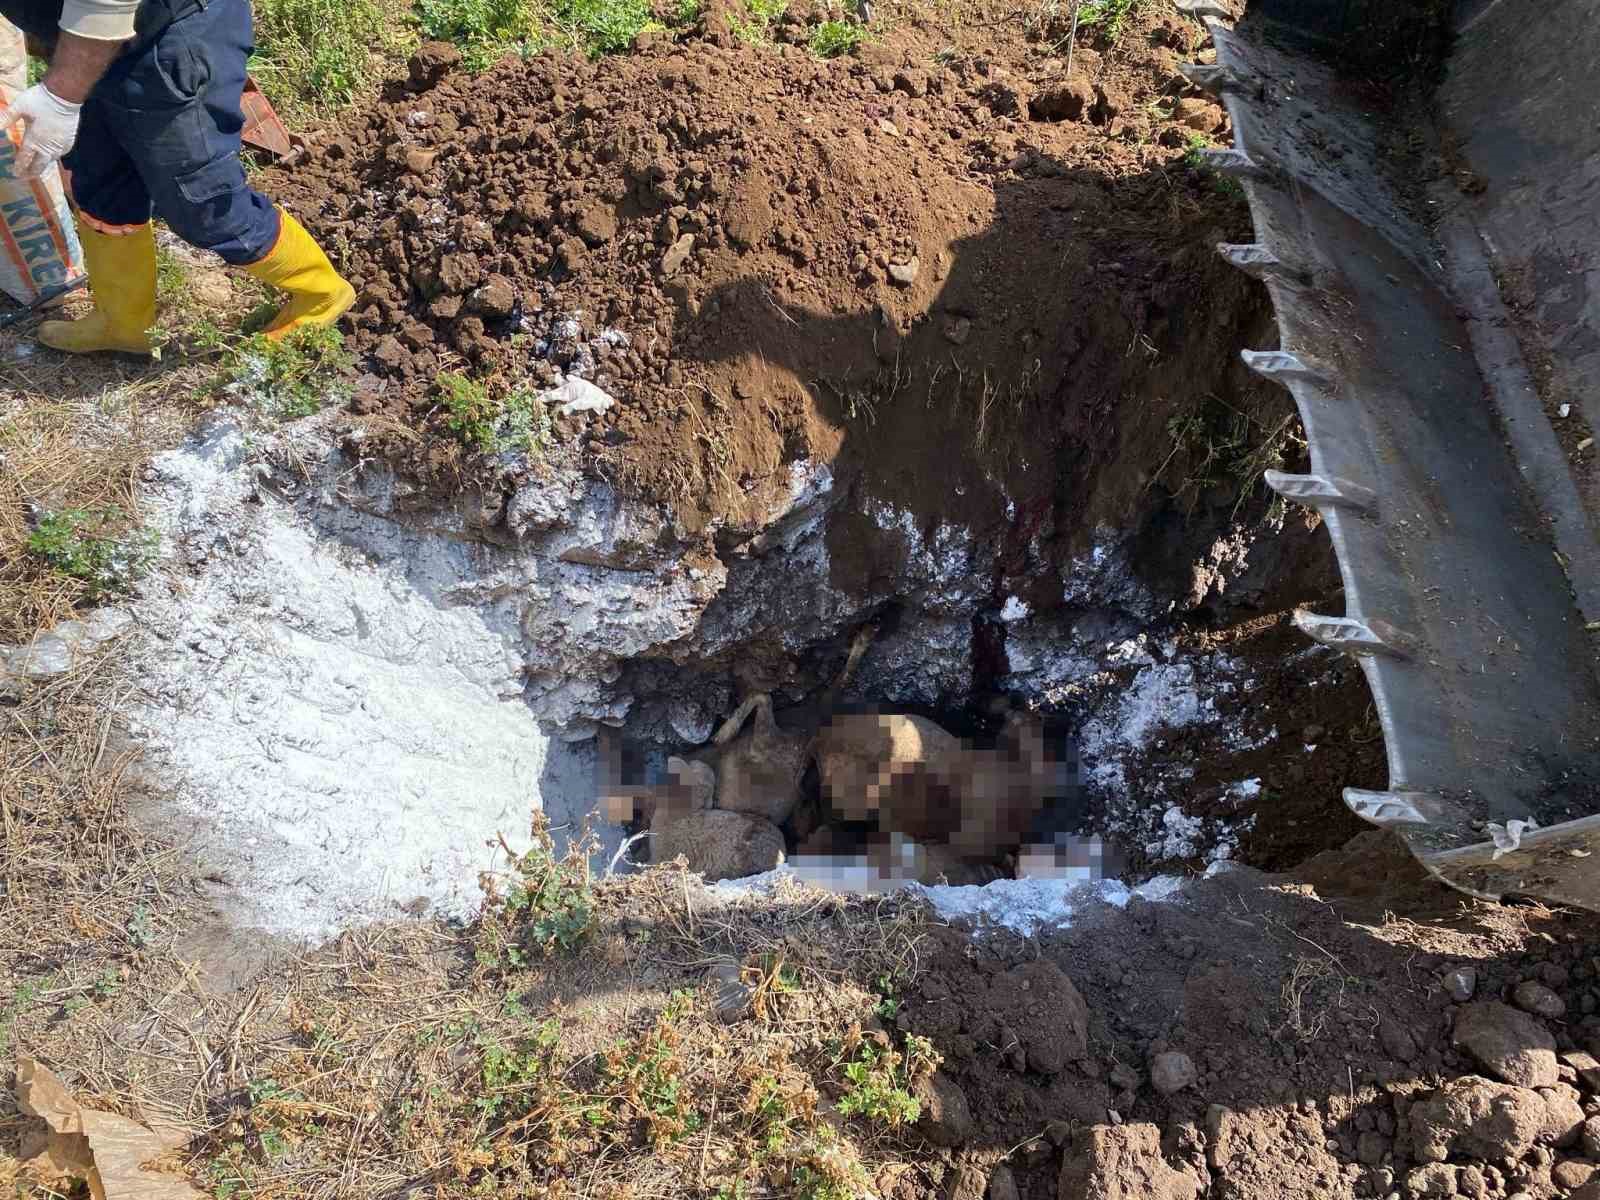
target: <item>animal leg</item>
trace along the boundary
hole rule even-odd
[[[771,719],[771,697],[765,693],[758,693],[747,698],[716,732],[713,738],[713,744],[720,746],[726,744],[737,736],[745,722],[754,711],[763,710],[765,720],[770,727]]]

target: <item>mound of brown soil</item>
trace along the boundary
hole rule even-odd
[[[447,366],[507,381],[579,372],[618,398],[593,443],[602,468],[630,492],[671,500],[688,524],[752,514],[762,492],[798,457],[857,464],[878,496],[932,519],[1001,520],[1006,498],[1033,496],[1073,507],[1083,523],[1124,514],[1170,446],[1164,427],[1179,399],[1246,388],[1234,352],[1261,323],[1261,296],[1214,259],[1212,242],[1246,235],[1243,208],[1182,162],[1186,133],[1220,121],[1220,111],[1188,96],[1175,64],[1204,41],[1200,27],[1146,6],[1102,56],[1084,36],[1069,80],[1061,58],[1024,39],[1020,18],[953,32],[909,21],[857,57],[826,62],[792,46],[756,48],[718,38],[652,45],[595,63],[548,54],[473,77],[420,68],[408,86],[268,184],[335,247],[359,289],[354,342],[375,375],[356,403],[424,425],[440,423],[432,377]],[[934,52],[979,32],[994,45],[985,55]],[[1121,459],[1123,467],[1098,495],[1094,468]]]

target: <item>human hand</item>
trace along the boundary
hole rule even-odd
[[[0,131],[7,131],[19,121],[23,122],[22,141],[17,153],[13,172],[18,177],[33,178],[42,174],[72,148],[77,136],[81,105],[63,100],[52,92],[42,82],[21,92],[0,115]]]

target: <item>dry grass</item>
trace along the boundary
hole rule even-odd
[[[848,1194],[879,1170],[914,1171],[898,1134],[832,1115],[830,1103],[876,1001],[864,981],[885,974],[905,979],[916,971],[919,910],[840,903],[810,891],[712,906],[701,887],[669,867],[596,888],[594,925],[582,949],[503,970],[504,910],[493,910],[467,931],[412,925],[354,931],[260,983],[237,1024],[237,1054],[207,1081],[219,1123],[194,1163],[222,1193],[263,1197],[323,1197],[386,1194],[675,1197],[693,1195]],[[731,958],[742,965],[753,1000],[751,1016],[730,1026],[718,1021],[705,980],[708,965]]]
[[[170,1097],[181,1089],[166,1044],[131,1046],[128,1022],[158,1006],[180,976],[169,948],[183,923],[181,883],[172,854],[136,833],[127,812],[129,754],[117,748],[110,715],[117,707],[117,672],[109,659],[99,659],[0,707],[0,1055],[9,1060],[24,1049],[65,1067],[84,1097],[152,1123],[169,1123],[182,1115],[183,1105]],[[21,1128],[8,1092],[0,1089],[0,1185],[10,1184]]]
[[[133,484],[144,459],[143,437],[136,427],[127,438],[92,447],[84,446],[82,402],[57,400],[25,393],[0,410],[0,619],[0,642],[22,642],[66,617],[85,595],[86,582],[52,570],[27,548],[36,515],[63,509],[109,510],[124,514],[124,526],[137,523]]]

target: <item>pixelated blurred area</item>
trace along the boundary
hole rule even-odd
[[[1003,877],[1096,881],[1119,868],[1105,841],[1082,830],[1086,806],[1082,775],[1072,741],[1038,713],[1008,709],[991,737],[957,736],[929,717],[904,713],[836,710],[832,703],[775,713],[770,695],[759,693],[747,699],[704,746],[652,768],[647,756],[612,736],[602,750],[601,810],[608,819],[629,827],[632,860],[666,862],[680,856],[709,879],[734,878],[770,870],[785,862],[811,881],[837,889],[874,891],[909,883],[979,884]]]

